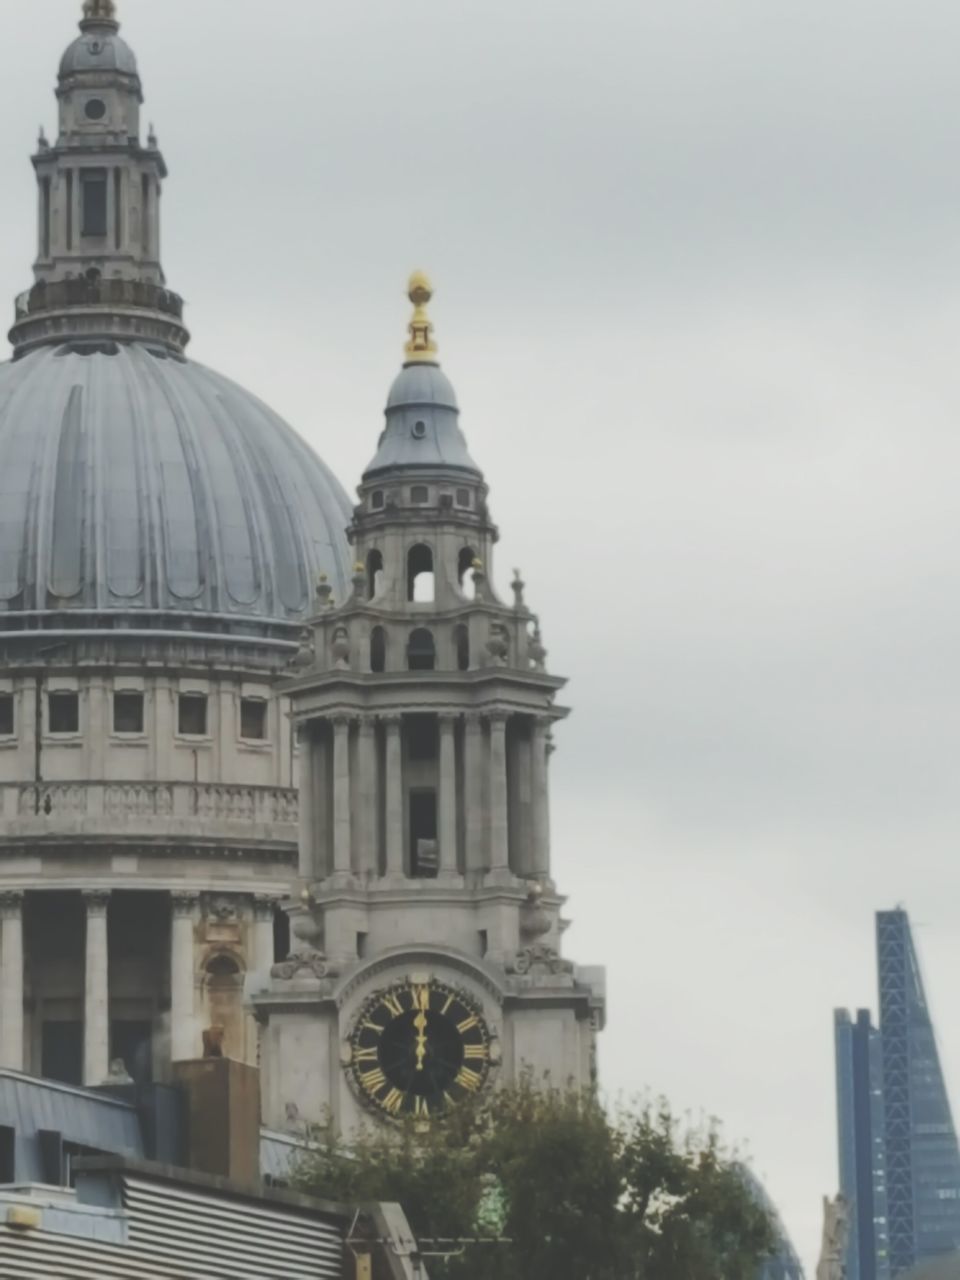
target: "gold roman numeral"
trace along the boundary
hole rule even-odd
[[[471,1015],[458,1024],[457,1029],[462,1035],[472,1029],[479,1026],[479,1018],[475,1015]]]
[[[381,1105],[390,1114],[395,1116],[399,1114],[403,1104],[404,1095],[398,1088],[392,1088],[382,1101]]]
[[[455,1083],[468,1092],[478,1092],[482,1084],[482,1077],[478,1072],[466,1067],[462,1067],[456,1078]]]
[[[430,1114],[429,1105],[427,1099],[419,1096],[415,1097],[415,1109],[414,1113],[417,1118],[430,1119]]]
[[[364,1020],[361,1025],[362,1027],[373,1031],[377,1034],[382,1034],[384,1029],[381,1025],[369,1020]]]
[[[413,988],[413,996],[414,1008],[429,1013],[431,994],[429,987],[423,986]]]
[[[375,1093],[385,1086],[387,1082],[385,1074],[379,1067],[374,1070],[361,1074],[360,1079],[363,1086],[369,1093]]]
[[[455,999],[454,995],[450,993],[441,1011],[441,1015],[446,1015],[449,1011]]]
[[[375,1048],[359,1048],[354,1051],[354,1057],[357,1062],[374,1062],[378,1061],[378,1050]]]
[[[400,1017],[405,1012],[400,1001],[399,995],[388,993],[383,998],[381,1002],[382,1006],[394,1017]]]
[[[464,1059],[470,1061],[487,1061],[489,1056],[489,1048],[484,1044],[468,1045],[464,1047]]]

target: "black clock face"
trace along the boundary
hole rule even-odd
[[[394,1119],[407,1115],[427,1120],[479,1091],[485,1086],[491,1065],[490,1034],[478,1008],[465,994],[432,979],[425,983],[398,983],[370,998],[358,1017],[351,1042],[351,1069],[365,1100]]]

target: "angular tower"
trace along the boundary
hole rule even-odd
[[[907,913],[899,909],[877,913],[877,946],[883,1069],[883,1092],[891,1267],[893,1277],[918,1262],[960,1247],[960,1152]]]
[[[392,385],[377,453],[364,472],[350,530],[356,568],[349,598],[337,600],[325,582],[311,648],[301,656],[302,671],[287,686],[301,747],[301,908],[292,925],[299,947],[253,999],[262,1023],[266,1121],[280,1126],[292,1113],[311,1120],[328,1113],[346,1131],[365,1116],[429,1115],[498,1080],[514,1081],[526,1070],[559,1086],[587,1087],[594,1081],[596,1036],[603,1019],[602,971],[577,969],[561,956],[561,903],[551,879],[548,782],[551,729],[566,713],[554,700],[565,681],[548,673],[537,617],[528,608],[518,573],[508,603],[497,597],[490,569],[498,534],[487,507],[488,488],[460,430],[455,392],[439,366],[427,309],[432,290],[419,273],[409,287],[414,309],[404,367]]]

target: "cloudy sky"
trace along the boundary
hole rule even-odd
[[[555,866],[572,915],[571,955],[609,966],[610,1011],[602,1068],[609,1093],[666,1092],[679,1109],[722,1116],[729,1137],[750,1150],[809,1266],[818,1246],[821,1195],[836,1184],[831,1014],[835,1004],[873,1003],[872,910],[903,901],[914,918],[950,1081],[960,1088],[960,1024],[951,1005],[960,955],[957,482],[960,471],[960,165],[960,11],[955,0],[511,0],[201,0],[119,0],[171,175],[165,191],[165,262],[170,284],[189,300],[195,357],[242,381],[289,418],[351,488],[372,451],[406,325],[405,276],[420,265],[436,277],[435,318],[445,366],[459,389],[471,450],[486,469],[503,534],[498,581],[521,565],[574,709],[555,758]],[[54,131],[53,74],[81,0],[0,0],[7,52],[0,94],[0,297],[27,287],[34,246],[34,192],[28,157],[40,122]]]

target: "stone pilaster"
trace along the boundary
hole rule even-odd
[[[490,716],[489,792],[490,874],[496,878],[509,878],[509,825],[506,734],[508,717],[503,713]]]
[[[376,723],[372,716],[364,716],[359,721],[357,761],[357,834],[359,871],[364,874],[376,875],[378,868],[378,808],[377,804],[378,790],[376,736]]]
[[[439,840],[440,851],[439,872],[441,876],[455,875],[457,871],[457,792],[455,731],[456,727],[456,716],[445,714],[439,716]]]
[[[551,868],[550,845],[549,776],[548,764],[550,724],[545,720],[537,720],[534,725],[532,739],[532,840],[533,874],[538,878],[549,880]]]
[[[334,874],[339,876],[350,875],[352,868],[351,778],[349,744],[350,720],[346,717],[336,717],[333,722],[334,744],[333,773],[333,832]]]
[[[172,917],[171,924],[171,973],[170,978],[171,1000],[171,1062],[195,1059],[200,1053],[200,1037],[197,1026],[195,1002],[195,971],[194,948],[195,917],[199,901],[199,894],[182,892],[171,894]]]
[[[404,877],[404,836],[402,758],[401,717],[396,715],[385,717],[386,746],[385,761],[385,783],[386,873],[388,877],[399,878]]]
[[[84,1026],[84,1083],[89,1086],[101,1085],[107,1079],[109,1072],[110,1034],[108,976],[108,919],[109,891],[91,890],[83,893],[86,911]]]
[[[479,714],[469,713],[465,716],[464,739],[464,782],[465,866],[467,872],[482,872],[485,864],[484,835],[485,826],[483,782],[484,778],[483,727]]]
[[[249,968],[257,972],[268,974],[274,962],[274,900],[264,896],[256,896],[253,903],[253,917],[251,954],[249,958]]]
[[[318,818],[315,799],[316,777],[316,745],[309,725],[302,724],[297,727],[299,750],[299,874],[302,880],[308,881],[318,874],[315,863],[317,840],[316,822]]]
[[[23,892],[5,891],[0,896],[0,917],[2,932],[0,936],[0,1066],[21,1072],[25,1067],[24,1014]]]

